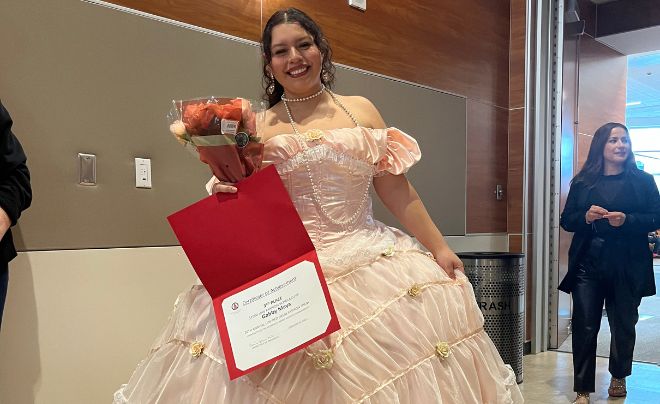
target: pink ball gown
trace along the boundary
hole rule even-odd
[[[459,272],[454,281],[424,252],[419,244],[406,234],[373,219],[369,187],[374,177],[386,173],[403,174],[421,158],[416,140],[396,129],[369,129],[357,127],[314,132],[310,139],[300,139],[291,133],[268,139],[265,149],[265,162],[275,165],[316,248],[341,326],[341,330],[271,365],[232,381],[228,377],[209,294],[199,284],[180,295],[167,325],[128,382],[115,393],[114,403],[230,403],[234,404],[279,403],[518,403],[523,401],[512,370],[504,363],[483,328],[484,321],[467,278]]]

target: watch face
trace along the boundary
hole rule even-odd
[[[247,133],[243,132],[239,132],[235,135],[235,139],[236,143],[239,148],[243,148],[248,144],[249,140],[249,136]]]

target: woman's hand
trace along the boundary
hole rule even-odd
[[[237,192],[237,188],[235,187],[233,183],[225,182],[216,182],[212,187],[212,193],[235,193]]]
[[[610,212],[604,215],[603,214],[603,218],[607,219],[610,225],[614,227],[619,227],[625,223],[626,217],[625,213],[621,212]]]
[[[603,218],[608,214],[607,210],[601,207],[596,205],[592,205],[585,215],[585,219],[587,224],[590,224],[596,220],[602,219]]]
[[[464,273],[464,267],[462,262],[459,258],[449,247],[446,247],[432,254],[438,264],[447,274],[450,278],[455,279],[456,277],[455,271],[459,271]]]

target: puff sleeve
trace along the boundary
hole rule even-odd
[[[376,164],[376,175],[378,176],[387,173],[397,175],[406,173],[409,169],[421,159],[421,152],[418,143],[414,138],[395,128],[384,129],[385,133],[382,139],[384,152]]]

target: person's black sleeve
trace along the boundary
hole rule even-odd
[[[660,226],[660,194],[654,179],[649,173],[643,173],[638,180],[643,181],[642,192],[644,203],[642,204],[645,208],[639,211],[626,213],[626,217],[625,221],[621,227],[624,232],[632,234],[646,233],[657,230]]]
[[[26,164],[26,157],[22,147],[18,140],[13,133],[11,129],[13,122],[8,112],[0,101],[0,205],[10,218],[12,225],[16,224],[21,212],[30,206],[32,198],[32,192],[30,182],[30,174]]]
[[[579,183],[573,183],[570,188],[565,206],[560,216],[560,226],[565,230],[569,232],[576,232],[591,231],[591,225],[586,223],[586,219],[585,217],[587,210],[578,206],[578,194],[583,191],[583,186]]]

